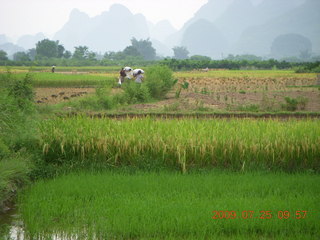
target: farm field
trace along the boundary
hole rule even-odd
[[[169,172],[148,173],[144,172],[112,172],[99,173],[76,173],[51,180],[40,180],[24,192],[19,199],[21,216],[23,220],[23,228],[15,228],[15,235],[19,234],[26,239],[49,239],[53,236],[58,239],[249,239],[316,239],[319,235],[319,207],[318,200],[320,196],[319,188],[313,188],[320,181],[319,176],[307,174],[259,173],[235,173],[216,171],[197,173],[192,173],[185,175]]]
[[[245,70],[212,70],[207,72],[196,71],[182,72],[175,72],[174,76],[178,81],[174,89],[168,94],[164,100],[153,101],[149,103],[134,104],[117,109],[121,112],[192,112],[196,111],[207,112],[219,112],[223,111],[236,112],[265,112],[286,111],[289,107],[290,101],[296,101],[296,110],[310,112],[320,112],[320,104],[319,77],[315,73],[298,74],[288,70]],[[50,105],[60,103],[64,103],[64,110],[73,106],[68,106],[67,102],[72,99],[71,95],[77,94],[75,99],[79,99],[78,92],[86,92],[94,94],[96,87],[106,85],[116,88],[118,72],[113,69],[106,68],[104,72],[72,72],[71,68],[66,68],[64,72],[57,73],[35,72],[30,73],[33,79],[32,83],[35,88],[36,95],[35,100],[39,105]],[[13,75],[18,79],[22,79],[26,73],[14,73],[14,71],[23,71],[20,69],[13,69]],[[181,87],[186,81],[188,84],[188,88],[182,89]],[[64,95],[59,95],[60,92],[68,92],[70,96]],[[84,70],[87,68],[81,68],[78,70]],[[121,88],[115,92],[121,92]]]
[[[120,87],[117,83],[118,72],[117,67],[83,67],[75,69],[65,67],[53,74],[41,68],[36,69],[18,68],[11,70],[11,79],[17,79],[19,84],[25,81],[35,90],[34,102],[37,118],[33,123],[32,138],[25,143],[22,135],[21,146],[26,148],[31,145],[32,155],[26,155],[26,166],[32,158],[33,169],[28,173],[34,182],[18,192],[17,206],[0,221],[0,238],[16,240],[65,239],[284,239],[316,239],[319,235],[319,205],[320,193],[318,189],[320,166],[320,90],[319,77],[315,73],[298,74],[293,71],[230,70],[188,71],[174,72],[173,76],[177,81],[173,88],[161,98],[151,98],[145,88],[129,83]],[[246,113],[262,114],[258,119],[231,117]],[[196,114],[219,116],[223,119],[197,118]],[[0,69],[0,80],[7,77],[5,68]],[[111,114],[123,114],[121,118],[113,119]],[[135,91],[139,93],[132,98],[129,94]],[[287,118],[276,117],[287,113]],[[5,182],[0,175],[0,186]],[[263,114],[272,116],[266,119]],[[27,153],[22,149],[21,156]],[[11,168],[7,172],[9,177]]]
[[[195,119],[171,120],[147,118],[125,119],[118,121],[110,119],[94,119],[87,117],[71,117],[43,121],[39,127],[40,135],[39,149],[43,149],[44,159],[50,164],[64,163],[73,167],[94,165],[107,167],[128,166],[143,168],[157,168],[168,167],[186,172],[195,168],[211,168],[220,167],[239,171],[259,169],[282,170],[291,172],[303,170],[320,171],[320,148],[320,122],[316,120],[261,120],[241,119],[203,120]]]

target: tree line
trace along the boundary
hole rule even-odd
[[[154,64],[156,62],[167,66],[173,70],[177,71],[181,70],[204,69],[208,68],[213,69],[281,69],[298,68],[297,72],[319,72],[319,65],[320,59],[315,59],[312,63],[297,61],[283,61],[272,59],[266,59],[253,55],[230,55],[222,60],[212,60],[210,57],[198,55],[189,56],[189,52],[186,47],[181,46],[177,46],[172,49],[174,53],[173,58],[169,57],[163,59],[157,56],[155,48],[153,48],[152,43],[149,39],[139,40],[132,38],[131,45],[126,47],[123,51],[116,52],[112,51],[106,52],[102,55],[92,51],[86,46],[76,46],[73,53],[65,49],[63,45],[58,41],[53,41],[48,39],[44,39],[38,42],[35,47],[25,52],[18,52],[13,55],[13,60],[9,60],[6,52],[0,49],[0,65],[15,66],[49,66],[53,65],[62,66],[109,66],[138,65],[145,66]]]

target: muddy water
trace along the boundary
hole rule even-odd
[[[14,206],[4,213],[0,213],[0,240],[38,240],[36,239],[43,240],[47,239],[54,240],[75,240],[82,239],[74,233],[73,235],[61,233],[51,234],[43,234],[31,237],[27,234],[25,232],[23,225],[23,221],[21,217],[18,213],[18,209]],[[93,237],[93,239],[99,239],[94,237]]]
[[[24,232],[22,227],[23,225],[19,214],[18,214],[16,206],[11,206],[9,210],[4,213],[0,213],[0,239],[9,240],[24,240]]]

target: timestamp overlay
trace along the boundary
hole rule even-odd
[[[293,229],[299,233],[299,239],[316,239],[320,239],[320,235],[316,238],[319,232],[317,228],[320,218],[320,212],[316,210],[305,208],[297,209],[285,208],[273,209],[267,208],[263,209],[255,209],[229,209],[228,210],[222,209],[214,209],[211,213],[211,221],[213,225],[223,226],[226,229],[238,229],[240,228],[243,233],[248,232],[253,229],[259,236],[259,233],[270,233],[270,236],[284,237],[291,236],[292,230]],[[305,235],[301,234],[305,231]]]
[[[238,219],[248,220],[253,219],[259,219],[263,220],[270,219],[289,220],[293,219],[297,220],[301,220],[306,219],[310,213],[310,211],[308,215],[308,210],[298,210],[294,211],[282,210],[277,211],[265,210],[256,211],[252,210],[234,211],[233,211],[216,210],[212,211],[212,219],[216,220],[229,219],[229,220]]]

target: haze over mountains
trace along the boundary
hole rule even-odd
[[[313,53],[320,55],[320,0],[208,0],[188,22],[179,30],[175,29],[168,21],[162,21],[156,24],[152,24],[141,14],[134,14],[127,8],[119,4],[113,5],[110,9],[95,17],[91,17],[75,8],[70,14],[69,19],[61,29],[53,36],[53,40],[58,40],[67,49],[73,51],[75,46],[88,46],[90,50],[102,53],[109,51],[120,51],[131,44],[130,40],[134,37],[138,39],[145,39],[150,38],[159,55],[166,56],[173,56],[173,46],[186,46],[191,55],[203,55],[218,59],[229,54],[253,54],[261,56],[269,56],[272,43],[279,35],[288,34],[298,34],[309,39],[312,43]],[[25,49],[34,48],[36,43],[46,37],[41,33],[34,36],[22,36],[16,43]],[[4,35],[0,35],[0,48],[9,42]],[[177,9],[178,12],[184,9]]]

